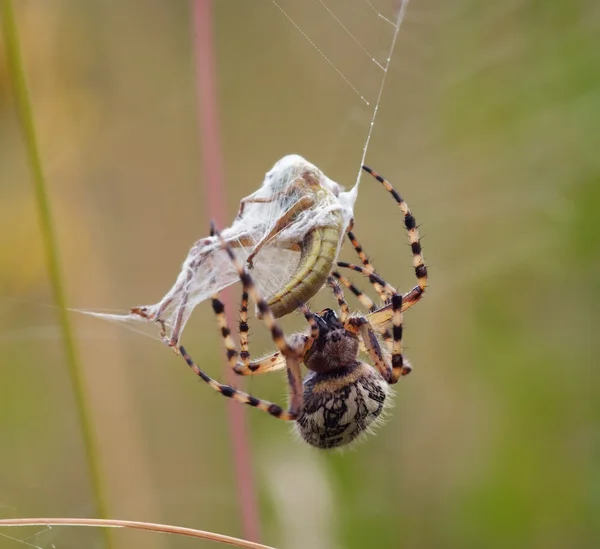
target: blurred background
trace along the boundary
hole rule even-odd
[[[96,476],[92,477],[47,268],[29,161],[11,87],[4,39],[0,45],[0,517],[99,516],[93,485],[101,486],[108,517],[173,523],[244,537],[239,487],[252,482],[254,497],[245,500],[259,518],[253,525],[262,542],[280,548],[593,548],[600,544],[600,407],[594,363],[600,347],[596,334],[600,301],[600,4],[595,0],[495,2],[412,0],[398,36],[366,161],[396,185],[420,224],[431,286],[424,301],[405,315],[405,348],[415,370],[397,386],[396,403],[385,426],[361,445],[343,454],[317,452],[293,440],[288,427],[255,410],[243,410],[248,446],[241,457],[248,465],[249,478],[237,479],[229,411],[232,404],[211,391],[159,342],[117,325],[70,313],[89,416],[83,427],[95,442]],[[205,147],[201,138],[191,4],[185,1],[15,0],[15,12],[69,307],[114,311],[157,301],[170,287],[191,244],[208,231]],[[384,63],[395,29],[376,13],[394,19],[394,1],[333,0],[277,3],[305,33],[304,37],[272,1],[213,2],[215,83],[222,157],[209,160],[222,167],[227,221],[233,219],[240,199],[256,189],[274,162],[287,153],[300,153],[341,184],[353,186],[383,73],[371,59]],[[356,209],[356,233],[380,274],[405,291],[415,284],[409,249],[395,204],[376,182],[363,177]],[[0,547],[105,548],[105,537],[98,529],[0,529]],[[221,341],[210,309],[205,303],[195,311],[182,339],[199,364],[218,379],[225,379]],[[111,547],[185,548],[213,546],[208,542],[135,532],[112,532]],[[285,403],[285,377],[280,372],[239,383],[259,397]],[[271,350],[268,332],[259,324],[252,324],[251,350],[257,355]],[[284,320],[287,329],[301,328],[302,320],[295,315]],[[354,260],[347,244],[341,256]],[[315,303],[332,303],[324,294]]]

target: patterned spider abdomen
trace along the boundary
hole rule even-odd
[[[295,424],[298,433],[304,441],[313,446],[324,449],[333,448],[347,445],[369,429],[380,416],[385,406],[389,388],[388,384],[378,372],[368,364],[356,361],[354,364],[325,373],[309,372],[304,381],[303,405]]]

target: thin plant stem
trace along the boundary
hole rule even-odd
[[[215,219],[220,227],[224,226],[225,212],[224,186],[222,170],[222,157],[216,86],[216,59],[213,36],[213,0],[192,0],[194,43],[199,115],[198,123],[201,136],[203,168],[206,182],[207,204],[209,217]],[[256,493],[253,480],[248,434],[244,409],[236,403],[232,402],[229,407],[229,429],[233,451],[234,466],[239,504],[241,509],[244,537],[255,541],[259,539],[259,519],[256,501]],[[223,296],[228,321],[232,326],[232,312],[234,308],[230,291],[224,291]],[[226,363],[226,375],[229,383],[233,382],[234,374]]]
[[[73,518],[20,518],[16,519],[0,519],[0,527],[35,526],[78,526],[112,528],[122,528],[142,530],[185,536],[214,541],[246,549],[275,549],[275,548],[254,542],[206,531],[163,524],[134,521],[105,519]]]
[[[61,271],[58,247],[54,231],[54,226],[36,134],[31,104],[25,75],[13,5],[11,0],[0,0],[1,12],[10,78],[31,171],[40,226],[46,255],[47,267],[61,328],[65,355],[79,418],[79,424],[92,483],[92,487],[98,512],[102,516],[106,516],[106,506],[95,439],[92,433],[90,414],[87,404],[81,370],[76,350],[72,329],[69,321]],[[109,536],[105,535],[107,546],[111,545]]]

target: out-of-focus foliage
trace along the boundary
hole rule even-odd
[[[355,450],[342,455],[314,453],[293,440],[284,426],[252,409],[248,415],[264,542],[283,548],[593,548],[600,544],[600,467],[598,375],[592,370],[600,348],[595,332],[600,304],[600,70],[600,10],[596,1],[451,2],[413,0],[401,32],[367,160],[401,190],[420,224],[432,281],[426,300],[405,315],[407,352],[416,370],[397,387],[397,402],[384,429]],[[125,308],[160,297],[170,285],[192,241],[206,232],[207,216],[201,172],[190,11],[186,3],[152,0],[119,2],[32,0],[15,2],[37,128],[53,207],[70,304],[84,309]],[[195,379],[181,360],[156,342],[124,329],[73,315],[112,516],[183,524],[240,535],[241,528],[226,414],[228,404]],[[8,85],[4,50],[0,50],[0,513],[5,517],[91,515],[94,508],[56,317],[51,298],[23,144]],[[353,185],[368,124],[353,93],[270,2],[215,2],[219,107],[229,216],[235,215],[239,199],[258,186],[265,171],[285,153],[300,153],[342,184]],[[398,211],[382,188],[365,178],[356,209],[356,232],[380,273],[405,290],[415,283]],[[362,62],[321,4],[280,2],[344,71]],[[216,376],[222,371],[222,349],[209,307],[199,307],[186,331],[186,344],[199,363]],[[52,529],[28,540],[43,547],[90,547],[102,539],[96,532]],[[325,2],[360,39],[380,33],[375,20],[358,19],[347,0]],[[188,547],[190,541],[120,532],[115,538],[120,546]],[[251,380],[246,387],[259,396],[283,402],[284,377],[276,374]],[[269,349],[268,332],[255,323],[251,343],[255,354]],[[353,84],[369,91],[373,84],[353,77]],[[1,548],[23,546],[0,536]],[[300,317],[286,319],[286,327],[301,327]]]

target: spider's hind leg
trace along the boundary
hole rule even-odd
[[[360,259],[363,265],[362,273],[368,276],[370,282],[376,291],[380,299],[383,304],[387,303],[396,290],[377,275],[374,268],[357,239],[355,235],[352,231],[348,231],[347,236]],[[348,264],[344,262],[338,262],[338,266],[347,268]],[[372,278],[368,275],[374,275],[380,279]]]
[[[239,375],[246,376],[280,370],[286,368],[286,357],[280,350],[257,360],[252,361],[249,349],[248,301],[249,297],[247,289],[244,289],[242,293],[240,312],[239,328],[240,348],[239,356],[240,362],[234,363],[233,368],[234,372]],[[318,328],[311,312],[306,306],[300,306],[306,319],[311,327],[311,337],[301,333],[293,334],[290,338],[290,345],[295,349],[302,349],[302,356],[306,352],[312,341],[318,337]]]
[[[349,308],[345,300],[344,294],[342,289],[339,283],[333,273],[327,278],[327,283],[331,288],[334,295],[337,301],[341,312],[340,319],[342,323],[346,322],[350,315]]]
[[[403,357],[402,350],[403,320],[402,309],[403,311],[403,297],[399,294],[395,294],[392,298],[391,302],[392,310],[392,342],[391,346],[392,354],[391,361],[392,371],[390,384],[396,384],[400,377],[408,374],[412,371],[412,367],[408,361]]]
[[[391,297],[396,293],[396,289],[393,287],[377,274],[366,267],[353,264],[341,261],[337,261],[337,265],[338,267],[350,269],[366,276],[379,295],[383,305],[389,304]],[[352,286],[354,286],[350,284],[346,286],[360,299],[357,291]],[[341,278],[335,273],[331,273],[338,278],[341,282]]]
[[[332,271],[331,275],[353,293],[360,303],[367,310],[372,312],[377,310],[377,307],[372,299],[368,295],[363,292],[356,286],[347,278],[342,275],[337,271]]]
[[[286,421],[296,420],[297,413],[290,410],[286,411],[278,405],[265,400],[261,400],[228,385],[222,384],[212,378],[197,366],[184,347],[181,345],[180,350],[181,355],[193,371],[212,388],[224,396],[259,409],[279,419]]]
[[[237,375],[248,376],[277,371],[286,368],[286,357],[279,351],[252,361],[249,358],[247,363],[241,362],[237,362],[233,369]],[[305,350],[300,354],[304,354],[311,342],[311,338],[305,334],[297,333],[290,336],[290,345],[294,348],[303,349]]]
[[[290,421],[295,420],[300,410],[291,405],[287,411],[276,404],[255,397],[228,385],[222,384],[211,377],[196,364],[182,345],[179,349],[183,358],[194,372],[213,389],[226,397],[259,409],[279,419]],[[224,342],[228,362],[236,371],[237,367],[244,367],[244,363],[238,363],[237,359],[239,355],[234,343],[225,313],[225,307],[216,294],[212,299],[212,304]],[[284,358],[284,365],[288,366],[288,374],[292,368],[297,367],[298,373],[300,368],[299,359],[292,355]],[[291,402],[299,402],[295,394],[297,386],[301,392],[301,380],[298,386],[290,380]]]
[[[273,340],[281,354],[285,357],[288,376],[290,395],[290,402],[287,414],[287,419],[296,419],[302,405],[302,378],[300,364],[304,349],[289,344],[284,335],[268,304],[261,294],[247,270],[236,258],[229,243],[223,239],[218,231],[214,231],[221,241],[223,247],[239,275],[243,288],[243,292],[249,295],[254,301],[263,321],[270,331]],[[312,313],[305,308],[304,312],[307,320],[312,319]],[[227,333],[223,328],[222,320],[221,322],[223,336]],[[229,358],[232,362],[237,359],[237,355],[233,358]],[[230,356],[230,349],[228,349],[228,359]],[[220,312],[224,318],[224,311]]]

